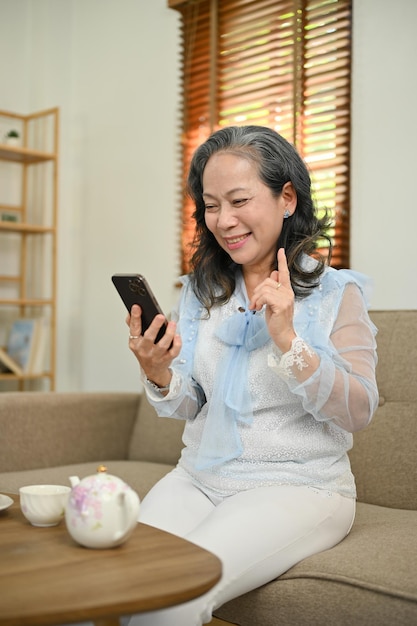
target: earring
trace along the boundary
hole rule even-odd
[[[283,216],[285,220],[286,219],[291,215],[288,209],[286,210],[285,211]]]

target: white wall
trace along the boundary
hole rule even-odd
[[[61,126],[59,224],[58,353],[57,389],[62,390],[132,390],[138,388],[136,360],[128,351],[124,308],[110,280],[111,274],[117,272],[140,272],[145,274],[156,292],[164,310],[169,311],[176,297],[174,283],[179,273],[177,196],[178,150],[179,50],[178,13],[168,9],[166,0],[11,0],[0,0],[0,16],[3,27],[0,42],[0,108],[25,113],[53,106],[61,107]]]
[[[178,101],[178,53],[177,14],[167,9],[165,1],[109,0],[77,0],[74,4],[72,67],[71,122],[72,140],[73,204],[68,208],[69,216],[75,212],[77,230],[71,239],[72,249],[61,264],[61,272],[72,286],[66,304],[74,309],[72,335],[67,337],[67,348],[60,348],[60,371],[67,371],[67,375],[59,376],[59,386],[73,386],[72,378],[83,389],[137,389],[137,363],[127,349],[127,328],[124,323],[125,311],[110,280],[113,272],[140,272],[145,274],[157,293],[164,310],[170,310],[173,297],[173,286],[179,270],[176,262],[177,232],[175,157],[178,138],[176,134]],[[74,221],[69,217],[68,226],[74,228]]]
[[[417,1],[410,0],[354,0],[353,60],[352,180],[351,266],[374,277],[375,293],[372,303],[374,309],[417,308],[417,263],[416,259],[417,205],[415,189],[417,174],[417,124],[416,120],[417,102],[417,40],[414,27],[417,22]]]
[[[58,390],[134,390],[138,388],[136,362],[127,349],[127,329],[124,324],[125,311],[109,279],[113,272],[142,272],[148,277],[164,309],[168,312],[176,299],[175,280],[179,272],[177,203],[179,80],[179,39],[177,14],[168,8],[165,0],[0,0],[2,35],[0,39],[0,108],[26,113],[51,106],[61,107],[58,332]],[[373,308],[417,308],[416,265],[412,238],[417,226],[413,201],[414,147],[417,143],[414,114],[417,89],[414,67],[417,55],[414,27],[417,17],[417,4],[412,0],[396,0],[395,10],[407,15],[407,20],[396,21],[390,0],[355,0],[354,9],[352,244],[352,266],[373,276],[376,284]]]

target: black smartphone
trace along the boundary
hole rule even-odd
[[[129,313],[134,303],[140,305],[142,312],[142,336],[157,314],[163,314],[162,310],[159,305],[146,279],[141,274],[116,274],[112,276],[112,281],[117,290]],[[155,342],[156,344],[165,333],[167,325],[166,321],[158,333]]]

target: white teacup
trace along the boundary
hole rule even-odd
[[[19,488],[20,500],[20,507],[24,515],[32,525],[42,527],[54,526],[60,523],[64,517],[66,504],[71,490],[70,486],[54,485],[30,485]]]

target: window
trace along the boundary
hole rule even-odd
[[[260,124],[273,128],[296,146],[310,168],[318,212],[325,207],[331,212],[333,224],[329,233],[334,243],[332,266],[349,267],[350,89],[351,53],[351,0],[169,0],[169,6],[180,11],[182,24],[183,127],[182,132],[182,170],[184,183],[192,154],[212,131],[226,125]],[[193,231],[191,202],[185,197],[181,210],[183,220],[182,243],[182,271],[187,272]]]

